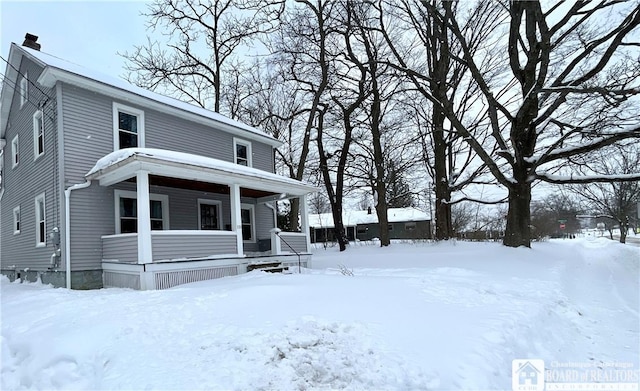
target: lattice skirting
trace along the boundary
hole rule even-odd
[[[167,289],[178,285],[200,281],[208,280],[230,276],[238,275],[238,266],[229,266],[227,267],[221,267],[197,269],[162,272],[155,272],[155,289]]]

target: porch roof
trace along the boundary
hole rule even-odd
[[[95,165],[85,176],[87,180],[99,180],[100,185],[107,186],[115,184],[136,176],[136,171],[145,171],[152,175],[228,185],[236,184],[241,187],[269,192],[275,195],[282,194],[293,196],[299,196],[317,191],[317,188],[309,184],[276,174],[220,160],[192,154],[158,149],[142,148],[128,148],[112,152],[97,161]]]

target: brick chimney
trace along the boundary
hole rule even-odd
[[[25,35],[25,39],[22,45],[23,46],[27,47],[40,51],[41,45],[35,41],[39,40],[38,39],[38,36],[28,33]]]

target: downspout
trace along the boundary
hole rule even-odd
[[[91,185],[91,181],[89,180],[85,182],[73,185],[68,188],[64,190],[65,198],[65,260],[66,282],[66,288],[71,290],[71,268],[70,245],[70,201],[71,191],[81,189],[87,188]]]

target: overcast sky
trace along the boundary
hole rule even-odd
[[[4,59],[8,59],[9,48],[11,42],[21,45],[27,32],[39,36],[38,42],[42,45],[42,51],[86,67],[114,76],[119,76],[123,74],[124,59],[115,53],[132,50],[134,44],[143,44],[146,40],[145,18],[139,14],[146,10],[146,2],[141,0],[135,1],[29,1],[12,1],[0,0],[0,26],[1,54]],[[0,65],[0,72],[4,72],[6,65],[3,61]]]

